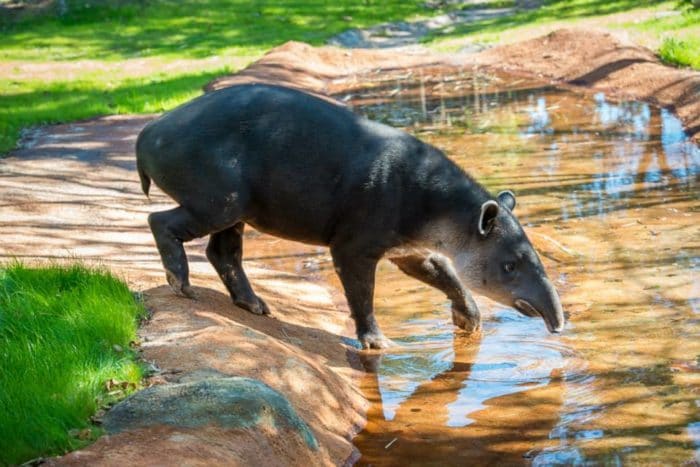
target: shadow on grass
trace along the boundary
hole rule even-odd
[[[438,38],[460,37],[471,34],[495,33],[502,32],[508,29],[524,25],[544,22],[566,20],[612,14],[646,6],[651,6],[660,2],[653,0],[550,0],[544,2],[544,5],[539,8],[520,11],[514,15],[495,17],[463,24],[445,31],[440,31],[425,38],[425,42]]]
[[[182,75],[172,78],[144,78],[127,80],[111,90],[107,83],[75,81],[67,82],[54,82],[33,87],[28,90],[21,89],[16,92],[9,91],[0,96],[0,154],[13,148],[20,134],[22,128],[35,125],[61,123],[104,115],[132,113],[155,113],[167,110],[201,93],[202,87],[213,78],[228,73],[227,69]]]
[[[260,54],[271,47],[292,39],[319,43],[333,34],[354,26],[363,26],[389,20],[403,19],[414,14],[428,11],[420,1],[391,0],[384,2],[373,0],[324,0],[247,2],[240,0],[188,0],[180,2],[165,0],[136,0],[125,2],[107,2],[101,0],[97,2],[68,1],[69,13],[61,17],[53,15],[27,18],[12,24],[0,24],[3,38],[0,60],[50,61],[83,59],[116,60],[134,57],[201,58],[234,49],[236,54]],[[24,82],[0,81],[0,154],[14,148],[22,128],[35,125],[64,122],[108,114],[158,112],[168,109],[196,95],[201,86],[223,72],[194,73],[169,80],[138,79],[125,81],[113,90],[86,75],[85,81],[68,81],[48,84],[39,80]]]
[[[263,50],[292,39],[318,43],[334,34],[353,26],[360,27],[380,22],[402,19],[418,14],[429,14],[432,10],[426,9],[421,1],[389,0],[380,2],[376,0],[287,0],[248,2],[241,0],[188,0],[179,2],[164,0],[152,0],[140,2],[127,2],[124,6],[104,5],[94,8],[78,8],[63,17],[45,17],[5,27],[7,33],[3,39],[3,47],[7,49],[26,49],[31,48],[60,49],[74,43],[93,58],[171,55],[181,57],[205,57],[231,47]],[[55,58],[74,58],[76,51],[64,50],[69,56]]]

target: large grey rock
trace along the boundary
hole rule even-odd
[[[248,429],[260,426],[272,426],[278,429],[290,429],[299,434],[311,449],[318,449],[317,441],[307,425],[297,414],[284,396],[260,381],[241,377],[213,377],[205,379],[174,384],[158,385],[139,391],[113,407],[106,415],[103,421],[104,428],[111,433],[118,433],[126,430],[157,425],[169,425],[189,428],[212,424],[229,428]]]

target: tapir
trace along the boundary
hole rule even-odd
[[[453,322],[467,331],[478,331],[482,319],[470,291],[475,291],[529,316],[541,316],[550,332],[560,332],[565,324],[560,299],[537,254],[513,212],[517,200],[508,189],[494,196],[437,148],[401,130],[361,117],[343,106],[302,91],[265,84],[242,84],[205,94],[155,119],[140,132],[136,144],[137,168],[144,194],[148,195],[152,181],[178,204],[174,209],[150,214],[148,219],[170,286],[179,294],[193,298],[184,243],[209,234],[206,254],[237,306],[256,314],[269,314],[268,306],[254,293],[242,265],[242,241],[245,224],[272,235],[301,242],[328,247],[347,300],[359,340],[364,348],[386,348],[390,343],[379,329],[372,309],[377,262],[385,256],[407,274],[444,292],[451,302]]]

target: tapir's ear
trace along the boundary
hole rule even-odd
[[[509,210],[512,212],[516,204],[516,200],[515,196],[513,192],[509,190],[505,190],[498,193],[497,198],[499,202]]]
[[[499,210],[498,202],[492,200],[488,200],[481,206],[481,210],[478,224],[479,232],[483,237],[487,236],[493,227],[494,222]]]

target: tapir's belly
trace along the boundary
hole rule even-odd
[[[264,233],[277,237],[309,244],[327,246],[330,240],[324,233],[318,229],[304,223],[282,222],[276,220],[264,218],[262,219],[257,218],[255,219],[246,219],[245,222],[257,230]]]
[[[287,180],[277,180],[273,184],[268,177],[262,184],[259,177],[254,177],[250,201],[244,212],[244,221],[260,231],[283,238],[315,245],[328,245],[331,241],[337,223],[344,220],[342,213],[344,200],[342,195],[334,192],[332,187],[322,182],[315,182],[308,177],[297,176],[295,171],[288,171]],[[310,169],[307,174],[317,172]],[[323,179],[321,175],[316,176]]]

